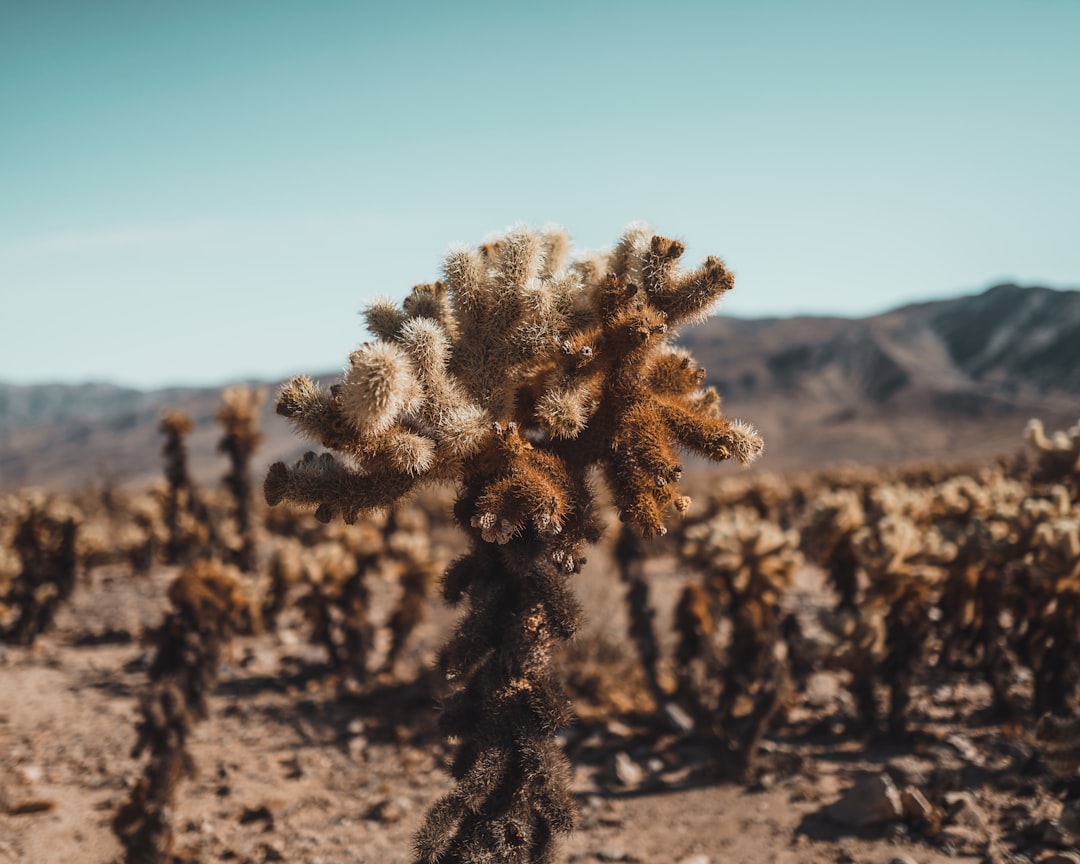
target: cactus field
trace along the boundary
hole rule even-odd
[[[1034,418],[999,459],[771,472],[761,454],[764,442],[716,392],[676,337],[733,285],[719,258],[681,270],[682,245],[634,225],[609,255],[568,261],[569,239],[560,230],[518,231],[447,257],[444,281],[416,286],[401,305],[381,301],[365,311],[374,340],[359,347],[332,388],[299,375],[276,395],[278,414],[320,450],[253,475],[262,390],[228,389],[217,414],[220,482],[196,484],[188,468],[192,419],[176,411],[160,417],[162,477],[147,489],[96,483],[74,493],[25,487],[0,496],[0,863],[323,862],[656,862],[1022,864],[1080,860],[1080,424],[1056,431]]]

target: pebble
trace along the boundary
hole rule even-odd
[[[985,829],[988,823],[988,818],[984,810],[977,804],[973,795],[969,792],[954,792],[945,794],[945,800],[949,808],[948,820],[951,824],[980,829]]]
[[[984,831],[966,826],[960,825],[949,825],[942,829],[939,836],[944,845],[948,846],[955,854],[970,855],[982,854],[988,842],[988,837]]]
[[[903,812],[899,791],[888,774],[868,774],[860,777],[852,787],[838,800],[824,809],[824,816],[834,823],[849,827],[858,828],[887,824],[900,818]]]
[[[835,674],[829,673],[814,673],[808,678],[806,688],[806,700],[809,705],[815,707],[825,707],[831,704],[837,697],[839,690],[839,682]]]
[[[671,702],[666,702],[663,707],[663,712],[666,719],[675,731],[685,734],[693,731],[694,727],[694,721],[690,716],[682,707],[675,703]]]
[[[34,785],[40,782],[43,777],[43,769],[38,765],[23,765],[18,771],[19,778],[25,785]]]
[[[619,751],[614,758],[614,773],[620,783],[625,786],[632,787],[638,786],[644,778],[644,773],[641,767],[624,751]]]
[[[912,755],[904,755],[890,759],[886,765],[886,769],[899,785],[912,786],[924,787],[928,785],[934,766],[934,762]]]
[[[904,813],[911,824],[917,828],[929,828],[934,831],[940,824],[941,816],[938,810],[918,788],[908,787],[901,792],[901,801]]]
[[[404,818],[412,805],[408,799],[402,798],[395,798],[381,801],[372,806],[365,814],[366,818],[375,820],[385,823],[392,823],[397,822]]]

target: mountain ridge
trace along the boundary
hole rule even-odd
[[[714,317],[686,331],[678,340],[693,353],[725,400],[725,411],[759,426],[769,445],[762,469],[781,469],[850,461],[878,463],[927,459],[959,460],[984,458],[1019,448],[1026,419],[1040,415],[1051,429],[1072,424],[1080,415],[1080,291],[1018,286],[1007,282],[975,295],[913,303],[867,317],[809,316],[754,318]],[[196,423],[189,447],[194,476],[207,481],[225,470],[214,448],[218,434],[214,420],[223,387],[173,387],[150,391],[99,382],[84,384],[15,385],[0,383],[0,488],[28,484],[71,487],[103,477],[141,482],[160,473],[158,420],[165,407],[187,412]],[[260,424],[265,439],[256,466],[295,457],[310,447],[295,437],[287,423],[273,412],[272,383],[268,383]]]

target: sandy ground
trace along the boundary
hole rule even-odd
[[[834,675],[820,675],[765,742],[764,775],[750,787],[716,782],[702,772],[702,746],[641,714],[601,717],[594,712],[564,735],[575,766],[573,784],[580,806],[579,828],[560,846],[559,861],[707,864],[855,864],[1051,861],[1069,852],[1051,831],[1060,793],[1025,741],[979,721],[989,695],[977,681],[924,682],[912,710],[917,734],[905,745],[868,747],[844,732],[842,719],[851,702]],[[449,749],[436,733],[435,697],[423,667],[444,633],[449,614],[441,611],[417,633],[408,669],[364,694],[340,695],[318,648],[307,645],[299,620],[270,633],[235,640],[207,719],[196,728],[193,752],[198,776],[182,784],[174,820],[177,852],[184,860],[324,864],[409,862],[412,835],[428,806],[451,785],[445,770]],[[120,851],[109,824],[141,770],[131,755],[138,697],[152,650],[139,636],[160,620],[172,571],[162,567],[147,579],[99,569],[83,579],[54,629],[31,649],[0,647],[0,863],[93,864],[117,861]],[[929,835],[908,818],[860,828],[837,825],[823,812],[860,778],[884,774],[938,802],[952,795],[943,828]],[[580,584],[590,622],[585,639],[616,641],[625,631],[620,585],[612,576],[590,576],[588,569]],[[686,575],[656,561],[657,627],[667,633],[673,587]],[[792,602],[812,602],[812,572]]]

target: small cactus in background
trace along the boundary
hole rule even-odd
[[[427,521],[419,510],[412,510],[406,513],[402,508],[393,508],[388,514],[382,533],[388,559],[393,564],[401,591],[399,601],[387,624],[391,632],[391,642],[383,665],[386,672],[392,673],[401,657],[410,636],[423,619],[430,586],[436,581],[438,574],[431,556],[431,543],[425,532]]]
[[[1066,485],[1074,502],[1080,501],[1080,422],[1066,430],[1057,431],[1048,437],[1042,421],[1036,418],[1030,421],[1025,432],[1025,440],[1036,452],[1036,463],[1033,480],[1037,483]]]
[[[80,519],[74,512],[33,500],[18,522],[11,545],[20,563],[18,574],[12,579],[0,604],[0,641],[29,645],[43,632],[51,626],[62,603],[68,599],[74,589],[79,562],[76,542]],[[4,608],[16,611],[9,622],[3,622]]]
[[[798,535],[759,518],[755,509],[740,508],[687,530],[682,554],[685,560],[704,574],[703,584],[685,589],[676,617],[682,630],[678,654],[680,697],[695,719],[695,726],[711,744],[718,773],[741,781],[752,777],[761,740],[786,691],[788,674],[782,627],[781,601],[803,559],[798,550]],[[717,643],[721,620],[730,621],[730,638],[725,646]]]
[[[193,483],[188,470],[186,440],[194,427],[189,416],[172,410],[164,412],[158,429],[165,438],[162,450],[165,461],[165,475],[167,486],[163,510],[163,516],[168,535],[165,547],[165,564],[184,564],[214,545],[215,537],[213,522]]]
[[[187,745],[195,723],[207,716],[209,695],[216,685],[222,651],[239,623],[249,616],[248,605],[230,568],[206,558],[190,564],[171,585],[168,593],[172,608],[157,634],[157,650],[149,672],[151,684],[140,700],[140,719],[133,756],[149,753],[144,773],[135,785],[130,800],[121,807],[113,821],[113,830],[125,849],[125,862],[132,864],[160,864],[168,860],[172,844],[172,828],[170,820],[180,780],[195,771]]]
[[[676,447],[716,460],[753,461],[762,448],[754,428],[722,417],[716,392],[702,387],[703,372],[671,340],[671,327],[701,317],[734,284],[731,275],[716,257],[688,274],[678,268],[683,245],[634,225],[612,252],[568,263],[570,239],[561,229],[515,230],[478,248],[456,248],[445,261],[445,282],[416,286],[400,308],[386,301],[367,308],[367,323],[377,340],[354,350],[342,379],[327,392],[305,377],[294,378],[281,391],[277,407],[301,432],[348,459],[310,453],[294,466],[274,464],[265,480],[266,501],[308,504],[324,522],[338,515],[350,523],[371,510],[390,507],[424,483],[460,483],[455,516],[470,538],[470,551],[448,569],[442,584],[445,600],[469,603],[456,633],[440,655],[440,667],[456,688],[444,705],[442,729],[461,742],[452,769],[458,787],[433,807],[416,838],[416,858],[426,864],[475,861],[546,862],[553,859],[555,838],[575,821],[566,763],[554,735],[569,719],[567,700],[552,670],[553,651],[578,629],[578,609],[567,579],[582,566],[584,547],[600,536],[587,477],[595,466],[607,477],[622,517],[648,535],[663,533],[666,514],[685,510],[690,501],[675,490],[681,472]]]
[[[374,640],[375,629],[370,617],[369,591],[366,581],[370,572],[377,568],[381,547],[373,529],[368,542],[359,549],[348,549],[335,544],[326,544],[316,547],[303,557],[302,575],[307,591],[300,604],[311,626],[311,642],[325,647],[330,665],[339,674],[341,685],[364,686],[369,678],[368,662]]]
[[[838,595],[838,608],[842,610],[856,610],[859,591],[857,575],[858,563],[853,546],[854,535],[864,526],[866,517],[858,494],[853,489],[837,489],[814,498],[807,521],[801,532],[803,550],[808,558],[823,568]]]
[[[233,500],[236,535],[236,546],[228,550],[228,558],[243,571],[250,572],[255,568],[255,539],[254,524],[251,516],[252,502],[252,487],[250,475],[250,461],[261,440],[257,427],[258,409],[264,398],[263,391],[256,392],[247,387],[230,387],[223,392],[221,406],[216,417],[224,432],[218,443],[218,450],[228,456],[231,468],[224,478],[225,485]]]
[[[857,559],[869,578],[867,597],[859,612],[857,650],[854,658],[852,686],[866,729],[876,735],[878,715],[873,683],[879,679],[889,687],[888,734],[901,737],[906,731],[906,714],[916,673],[924,662],[927,642],[932,626],[931,610],[944,577],[943,564],[955,557],[956,549],[943,543],[937,531],[924,532],[903,512],[892,512],[891,507],[904,508],[909,502],[896,494],[895,487],[883,487],[881,492],[882,508],[854,537],[854,548]]]
[[[632,525],[624,522],[616,540],[614,553],[621,580],[626,587],[626,601],[630,622],[629,635],[637,649],[649,694],[658,710],[666,700],[666,695],[659,682],[658,663],[660,652],[653,621],[656,615],[649,602],[649,589],[644,573],[644,568],[647,551],[643,539]]]

